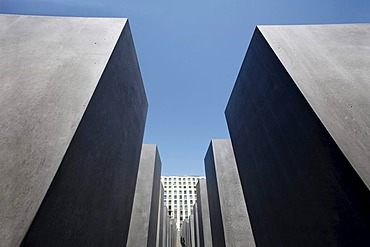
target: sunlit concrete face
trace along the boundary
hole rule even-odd
[[[199,242],[201,247],[209,246],[213,246],[212,241],[212,237],[210,219],[209,207],[208,196],[206,180],[201,178],[198,182],[197,186],[197,194],[198,198],[197,203],[197,215],[198,219],[199,235]]]
[[[226,116],[253,231],[257,246],[315,246],[319,243],[326,246],[353,245],[365,246],[370,244],[368,232],[370,225],[370,197],[369,188],[370,140],[368,133],[370,126],[370,75],[368,71],[370,64],[370,24],[354,25],[292,26],[264,26],[256,28],[226,109]]]
[[[1,228],[0,242],[6,246],[18,246],[24,238],[24,244],[53,245],[88,245],[92,244],[125,245],[126,241],[135,185],[147,108],[147,102],[127,19],[97,18],[77,18],[0,15],[1,26],[0,33],[1,46],[0,59],[1,82],[0,93],[0,158],[1,168],[0,175],[2,199],[0,200]],[[29,228],[28,237],[24,236]]]
[[[208,196],[210,220],[212,232],[212,242],[214,247],[237,246],[254,247],[255,243],[250,223],[239,175],[237,168],[231,141],[224,139],[212,139],[204,160],[205,164],[206,177]]]
[[[161,201],[161,196],[160,192],[161,188],[160,180],[161,170],[161,160],[156,145],[152,144],[144,144],[141,151],[140,162],[136,185],[134,201],[131,218],[127,246],[156,246],[156,244],[159,239],[159,233],[161,225],[157,223],[162,220],[160,216],[160,209],[162,208]]]

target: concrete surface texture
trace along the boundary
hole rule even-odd
[[[343,24],[341,25],[318,25],[296,26],[259,26],[258,28],[297,86],[334,140],[370,190],[370,75],[369,71],[370,65],[370,24]]]
[[[196,246],[195,241],[195,226],[194,215],[190,215],[189,219],[190,229],[190,238],[191,244],[190,246],[194,247]]]
[[[65,245],[76,245],[125,244],[128,230],[147,108],[147,102],[127,18],[78,18],[7,15],[0,15],[0,85],[0,184],[2,193],[0,203],[1,246],[19,246],[29,228],[29,232],[24,241],[25,245]]]
[[[161,228],[160,212],[161,209],[160,204],[160,188],[161,162],[157,148],[157,146],[153,144],[144,144],[141,151],[140,162],[136,185],[134,201],[132,211],[128,237],[127,246],[159,246],[159,233]]]
[[[200,247],[209,247],[213,246],[212,243],[212,237],[210,221],[209,207],[207,189],[206,180],[204,179],[200,179],[199,181],[198,179],[197,190],[197,203],[198,217],[199,235],[199,239]]]
[[[370,227],[370,193],[368,187],[369,176],[366,167],[370,164],[369,159],[369,81],[369,25],[344,25],[277,27],[257,27],[254,33],[225,112],[253,232],[257,246],[370,246],[370,238],[368,231]]]
[[[231,141],[227,140],[214,139],[211,142],[205,158],[205,166],[210,216],[213,246],[231,246],[235,247],[242,246],[255,246],[255,244],[244,197],[237,168]]]
[[[198,207],[198,203],[196,202],[193,207],[194,224],[195,238],[195,246],[198,247],[200,246],[200,237],[199,220]]]

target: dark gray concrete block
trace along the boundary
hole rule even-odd
[[[348,160],[370,190],[370,74],[368,69],[370,65],[370,24],[347,24],[345,25],[318,25],[296,26],[258,26],[260,31],[301,92],[324,126]]]
[[[205,166],[210,218],[212,233],[212,241],[214,247],[218,246],[222,247],[227,246],[255,246],[255,244],[243,193],[237,168],[232,145],[230,140],[212,140],[208,149],[205,159]]]
[[[195,241],[195,226],[194,215],[190,215],[189,219],[190,227],[190,236],[191,246],[194,247],[196,246]]]
[[[200,239],[199,226],[199,222],[198,207],[197,202],[196,202],[193,207],[194,222],[195,240],[195,246],[198,247],[200,246]]]
[[[147,108],[147,102],[130,30],[127,19],[78,18],[1,15],[0,41],[1,45],[0,60],[1,81],[0,94],[0,134],[1,192],[3,197],[0,201],[0,219],[1,231],[0,242],[6,246],[19,246],[22,240],[25,246],[125,245],[127,236],[142,142]]]
[[[206,180],[204,179],[200,179],[198,180],[197,189],[197,203],[198,217],[199,235],[199,239],[200,247],[211,247],[212,245],[212,237],[210,221],[209,207],[208,202],[208,198]]]
[[[158,246],[160,223],[159,217],[160,215],[160,202],[161,192],[160,194],[161,186],[160,182],[161,166],[161,160],[156,145],[152,144],[144,144],[142,147],[139,169],[137,179],[135,194],[131,218],[127,244],[127,246]]]
[[[370,193],[367,186],[369,179],[369,151],[370,140],[368,133],[370,126],[369,97],[370,89],[368,68],[370,64],[370,56],[368,46],[370,39],[369,25],[289,26],[285,27],[258,27],[255,31],[226,109],[226,116],[233,145],[239,173],[257,247],[258,246],[370,246],[369,230],[370,226]]]
[[[167,207],[162,204],[162,210],[161,219],[162,223],[161,240],[159,246],[167,247],[168,245],[167,239],[168,235],[168,230],[169,232],[168,225],[168,218],[170,218],[166,215],[168,215]]]

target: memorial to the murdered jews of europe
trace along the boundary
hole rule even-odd
[[[204,158],[205,176],[161,176],[160,147],[154,144],[142,144],[148,104],[128,21],[124,18],[95,18],[0,15],[0,69],[1,73],[0,102],[0,190],[0,246],[125,246],[182,247],[225,246],[370,246],[370,72],[370,24],[278,26],[258,26],[255,30],[225,111],[231,140],[212,139]]]

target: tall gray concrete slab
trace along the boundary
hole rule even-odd
[[[200,246],[200,239],[199,226],[199,222],[198,207],[197,202],[196,202],[193,207],[194,222],[195,230],[195,246],[198,247]]]
[[[369,176],[367,168],[369,164],[369,96],[370,89],[368,68],[370,63],[369,46],[370,25],[340,25],[277,27],[258,27],[255,31],[226,109],[226,116],[256,245],[261,246],[370,246],[370,237],[368,233],[370,226],[370,194],[368,186]]]
[[[208,201],[208,197],[206,181],[205,179],[200,179],[198,180],[197,189],[197,201],[198,219],[199,233],[199,237],[200,247],[209,247],[213,246],[212,243],[212,235],[211,231],[210,218]]]
[[[167,247],[168,245],[167,239],[168,233],[168,218],[170,218],[166,215],[168,215],[167,207],[162,204],[162,219],[161,217],[163,227],[162,228],[162,245],[159,246]]]
[[[370,190],[370,75],[369,71],[370,65],[370,24],[347,24],[345,25],[318,25],[296,26],[258,26],[260,31],[303,95],[331,136]]]
[[[159,220],[158,215],[160,215],[160,190],[161,186],[160,182],[161,166],[161,160],[156,145],[152,144],[144,144],[142,147],[140,162],[134,201],[127,243],[127,246],[157,246],[158,229],[159,225],[158,224]]]
[[[1,191],[0,210],[1,214],[0,221],[1,228],[0,241],[2,246],[18,246],[24,238],[24,245],[63,246],[70,245],[125,245],[127,237],[147,109],[147,102],[130,30],[127,19],[77,18],[0,15],[0,85],[0,164],[0,181]]]
[[[178,240],[178,233],[176,224],[176,220],[174,219],[170,219],[170,246],[173,247],[179,247],[180,244]]]
[[[212,140],[208,149],[205,159],[205,164],[206,178],[209,206],[210,218],[212,233],[212,241],[214,247],[218,246],[222,247],[227,246],[231,246],[235,247],[242,246],[255,246],[255,244],[244,197],[237,168],[232,145],[230,140]]]
[[[191,242],[191,246],[193,247],[197,246],[195,244],[195,228],[194,215],[190,215],[189,219],[190,227],[190,232]]]
[[[160,191],[158,213],[157,233],[157,241],[156,246],[160,246],[163,247],[165,243],[165,221],[164,217],[165,217],[164,205],[164,201],[163,196],[164,190],[161,182],[160,184]]]

